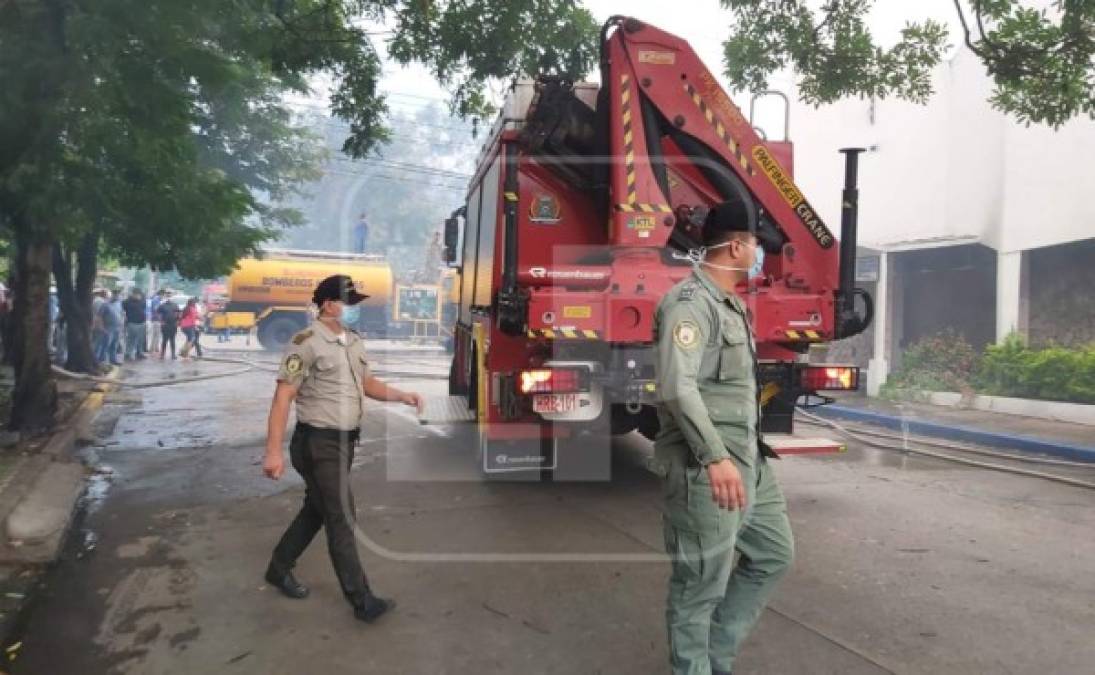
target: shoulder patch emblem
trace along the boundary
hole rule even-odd
[[[673,328],[673,336],[675,344],[679,347],[683,349],[689,350],[695,347],[699,342],[699,331],[698,327],[694,322],[687,320],[682,320]]]
[[[678,296],[678,300],[683,301],[688,301],[692,299],[695,293],[696,289],[695,285],[688,285],[681,289]]]
[[[284,367],[286,372],[291,375],[299,374],[303,368],[303,360],[299,354],[290,354],[285,361]]]
[[[314,334],[312,330],[305,330],[295,335],[292,340],[293,344],[298,346],[300,345]]]

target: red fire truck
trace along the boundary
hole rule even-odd
[[[566,460],[606,454],[609,443],[585,442],[561,457],[558,441],[590,430],[604,438],[636,430],[651,439],[657,431],[653,320],[660,297],[692,271],[686,252],[697,247],[699,228],[709,207],[731,199],[745,202],[767,254],[762,276],[740,289],[752,314],[759,355],[765,439],[779,452],[822,452],[840,449],[837,442],[796,438],[791,431],[795,405],[801,396],[858,386],[856,368],[807,364],[809,345],[858,334],[870,322],[870,298],[854,287],[856,150],[849,149],[840,244],[793,182],[791,142],[764,142],[685,41],[634,19],[614,16],[601,31],[600,85],[547,78],[515,84],[482,150],[464,205],[446,222],[446,258],[460,273],[460,301],[454,328],[454,357],[450,373],[450,401],[465,402],[476,428],[484,473],[561,469]]]

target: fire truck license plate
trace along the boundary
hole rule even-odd
[[[540,394],[533,397],[533,410],[537,413],[564,413],[576,411],[578,407],[578,394]]]

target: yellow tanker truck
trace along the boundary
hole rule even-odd
[[[358,330],[370,336],[384,336],[387,332],[389,321],[389,302],[392,295],[393,273],[387,261],[380,255],[266,249],[260,259],[252,258],[241,259],[228,280],[228,299],[224,315],[250,315],[260,343],[265,349],[281,351],[294,334],[308,325],[311,296],[319,281],[333,274],[347,274],[354,280],[356,288],[370,297],[360,304],[354,323]]]

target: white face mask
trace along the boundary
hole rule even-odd
[[[733,242],[728,241],[711,247],[701,247],[697,249],[691,249],[687,254],[681,255],[674,251],[673,258],[681,260],[689,260],[695,264],[728,271],[748,271],[748,278],[753,279],[759,276],[763,270],[764,249],[756,243],[746,244],[755,247],[755,259],[753,265],[748,268],[714,264],[706,261],[706,255],[711,250],[728,246]]]

